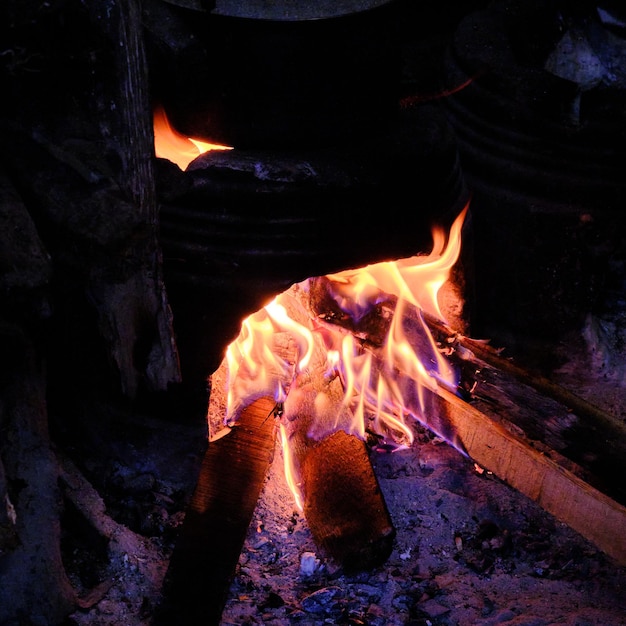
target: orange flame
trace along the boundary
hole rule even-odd
[[[205,142],[187,137],[177,132],[172,128],[163,107],[157,106],[153,113],[153,123],[155,143],[155,152],[157,157],[167,159],[178,165],[180,169],[185,170],[188,164],[200,155],[211,150],[227,150],[232,149],[231,147]]]
[[[379,306],[393,304],[384,341],[379,346],[369,345],[359,335],[310,311],[307,297],[316,279],[308,279],[291,287],[243,322],[239,337],[228,346],[225,359],[228,368],[226,424],[234,425],[242,409],[259,397],[272,395],[280,407],[280,434],[284,452],[286,476],[299,507],[303,501],[299,490],[298,467],[291,450],[297,438],[319,440],[340,429],[364,439],[367,432],[375,434],[386,448],[398,449],[412,445],[413,435],[410,420],[416,420],[455,445],[454,438],[437,416],[429,415],[424,395],[442,385],[455,389],[458,382],[455,369],[440,350],[425,320],[427,315],[446,323],[438,303],[438,294],[460,254],[462,228],[468,209],[467,205],[454,222],[447,237],[442,229],[433,229],[433,250],[427,255],[419,255],[393,262],[382,262],[325,276],[328,294],[344,316],[357,323]]]

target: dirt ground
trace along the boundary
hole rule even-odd
[[[370,571],[347,576],[318,551],[304,516],[298,510],[284,477],[281,446],[277,440],[274,459],[251,522],[221,620],[221,626],[344,624],[354,626],[626,626],[626,567],[619,565],[574,531],[543,510],[537,504],[415,423],[415,440],[411,448],[390,453],[370,451],[372,464],[396,533],[391,554],[384,564]],[[114,520],[114,555],[94,554],[93,536],[89,550],[80,543],[80,527],[68,523],[66,557],[76,585],[91,589],[98,580],[105,585],[84,608],[71,615],[63,626],[152,626],[160,601],[167,568],[202,459],[205,434],[199,424],[134,415],[108,413],[101,415],[100,445],[92,445],[85,452],[90,464],[83,469],[106,503],[106,515]],[[595,336],[570,341],[562,348],[569,357],[552,379],[619,418],[624,418],[624,367],[615,367],[620,351]],[[615,534],[626,532],[626,528],[615,528]]]
[[[451,447],[423,433],[411,450],[373,456],[374,467],[397,534],[393,551],[385,565],[373,571],[352,576],[332,576],[317,553],[305,520],[295,510],[277,458],[254,517],[222,620],[223,625],[263,624],[282,625],[360,624],[485,626],[495,624],[538,626],[626,625],[626,573],[579,536],[529,500],[474,464]]]
[[[396,532],[393,550],[387,562],[373,570],[349,576],[343,574],[319,554],[304,517],[298,512],[284,478],[279,445],[252,521],[222,617],[222,626],[263,624],[315,626],[325,624],[416,626],[485,626],[494,624],[537,626],[618,626],[626,624],[626,568],[618,566],[576,533],[448,445],[416,426],[417,438],[411,449],[390,453],[373,453],[372,462]],[[118,556],[99,574],[109,582],[105,593],[88,607],[70,615],[65,626],[149,626],[161,598],[162,585],[175,539],[184,517],[183,500],[196,464],[189,442],[199,435],[178,425],[169,432],[149,420],[135,425],[143,434],[117,450],[117,478],[125,484],[124,499],[109,503],[108,512],[119,519]],[[73,548],[76,576],[80,570],[80,545]],[[95,568],[93,555],[81,571]],[[180,454],[183,461],[177,465],[172,461]]]

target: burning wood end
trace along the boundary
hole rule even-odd
[[[304,511],[315,539],[328,556],[343,565],[376,565],[388,555],[394,532],[381,494],[368,501],[368,489],[377,492],[375,475],[353,488],[369,509],[339,507],[332,487],[321,496],[320,485],[349,477],[353,464],[362,468],[366,440],[375,448],[392,451],[413,444],[413,423],[418,422],[471,458],[482,471],[494,474],[535,501],[621,563],[626,563],[626,540],[612,531],[626,522],[626,508],[583,481],[566,459],[539,453],[521,430],[508,422],[508,415],[478,411],[462,399],[475,396],[476,371],[486,359],[501,375],[506,372],[562,404],[565,411],[575,410],[580,424],[586,420],[588,429],[608,425],[621,441],[621,429],[572,395],[521,374],[495,351],[450,329],[438,307],[438,294],[459,256],[461,229],[467,208],[456,220],[447,239],[435,230],[432,254],[311,279],[295,285],[245,322],[240,337],[229,347],[227,356],[214,377],[208,416],[212,437],[236,425],[242,408],[259,396],[275,398],[273,417],[278,419],[287,479],[299,507]],[[342,438],[359,443],[345,463],[333,441]],[[360,528],[353,534],[353,519],[359,518]],[[366,549],[374,536],[376,549]]]
[[[385,262],[324,277],[313,278],[295,285],[244,321],[239,338],[228,347],[226,357],[211,379],[211,395],[208,413],[210,440],[214,442],[237,424],[241,410],[260,397],[273,397],[277,405],[268,419],[278,418],[286,475],[298,507],[304,512],[320,549],[346,569],[368,568],[382,563],[391,553],[394,530],[370,464],[365,441],[384,451],[410,447],[414,434],[412,419],[420,422],[463,452],[464,448],[440,413],[433,410],[432,395],[439,385],[455,390],[459,375],[433,337],[423,316],[442,318],[437,295],[458,258],[466,208],[455,221],[447,238],[442,230],[433,230],[433,252],[394,262]]]

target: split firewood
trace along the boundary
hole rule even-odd
[[[396,377],[395,369],[399,364],[390,364],[383,350],[388,338],[398,302],[398,298],[394,295],[384,293],[372,287],[371,296],[372,305],[369,310],[365,309],[357,320],[340,307],[332,291],[338,287],[327,277],[317,277],[309,281],[309,303],[311,315],[325,324],[329,324],[343,328],[357,338],[364,353],[369,353],[372,357],[372,381],[378,374],[393,378],[400,396],[404,399],[406,412],[421,416],[421,423],[442,438],[462,448],[459,441],[455,441],[453,429],[446,422],[445,415],[433,409],[427,392],[429,384],[433,389],[436,384],[435,379],[420,378],[406,372]],[[422,312],[404,302],[402,331],[415,354],[434,371],[440,368],[448,367],[429,335]],[[438,380],[440,384],[446,384],[446,372],[439,372]]]
[[[506,423],[478,410],[444,389],[439,389],[440,409],[446,412],[471,457],[483,471],[490,471],[508,484],[533,500],[559,520],[580,534],[622,565],[626,565],[626,535],[623,531],[626,526],[626,507],[612,499],[580,478],[575,474],[543,452],[538,450],[522,435],[511,432]]]
[[[369,459],[364,424],[358,421],[345,398],[345,390],[337,374],[328,374],[327,349],[323,329],[310,335],[312,347],[306,368],[300,372],[291,386],[284,404],[283,423],[294,480],[299,486],[302,507],[316,544],[332,565],[347,571],[367,570],[384,563],[391,553],[395,532],[385,501]],[[310,294],[295,284],[284,298],[290,303],[289,312],[293,319],[309,328],[314,324],[307,303]]]
[[[574,463],[578,475],[609,496],[626,505],[626,487],[620,477],[626,472],[626,425],[620,420],[573,393],[537,374],[530,372],[504,357],[487,343],[475,340],[453,332],[439,321],[426,318],[430,328],[442,338],[455,358],[467,370],[474,370],[475,391],[468,397],[473,405],[487,413],[497,413],[519,429],[530,439],[549,448]]]
[[[343,402],[344,390],[337,377],[328,379],[319,368],[316,373],[300,377],[291,389],[284,406],[288,444],[295,480],[299,485],[303,511],[317,546],[334,567],[338,567],[347,572],[369,570],[384,563],[392,552],[395,531],[383,495],[372,467],[364,438],[352,433],[359,430],[352,425],[354,418],[347,405]]]
[[[539,393],[554,400],[567,407],[576,414],[578,418],[590,427],[596,427],[604,433],[608,433],[607,439],[613,442],[618,441],[626,441],[626,424],[610,414],[561,386],[540,375],[533,373],[518,365],[512,360],[501,355],[502,351],[493,347],[487,342],[478,340],[459,334],[457,329],[452,328],[431,316],[425,315],[425,319],[432,331],[440,336],[448,338],[447,344],[460,347],[464,352],[463,359],[472,358],[477,363],[481,363],[497,371],[502,372]]]
[[[490,471],[510,485],[534,500],[546,510],[594,543],[597,547],[624,564],[626,560],[626,544],[623,533],[615,533],[615,529],[626,527],[626,507],[584,480],[588,475],[587,469],[576,466],[557,452],[538,448],[538,442],[531,441],[519,424],[518,414],[533,415],[531,423],[545,422],[547,413],[554,422],[560,413],[568,426],[576,419],[567,406],[560,406],[551,397],[550,411],[545,413],[546,400],[541,401],[535,389],[530,388],[519,391],[524,386],[516,380],[517,402],[502,403],[502,393],[498,397],[499,403],[481,402],[479,410],[476,399],[470,404],[445,385],[435,385],[424,390],[424,397],[429,399],[430,411],[422,411],[421,420],[428,426],[428,416],[430,412],[443,418],[454,435],[454,444],[478,464],[482,471]],[[411,340],[415,333],[420,334],[424,319],[423,314],[407,306],[404,322],[407,337]],[[398,365],[397,382],[402,387],[403,381],[412,377]],[[366,346],[381,362],[384,357],[373,341]],[[464,351],[462,357],[479,364],[467,346],[461,346]],[[446,326],[429,321],[440,333]],[[585,450],[589,455],[589,444],[592,438],[584,438]],[[489,354],[485,354],[491,364],[497,363],[497,359]],[[452,342],[443,340],[441,345],[449,350]],[[606,442],[597,449],[599,454],[607,450]],[[479,394],[483,396],[485,389],[479,384]],[[615,463],[623,463],[623,459],[612,457]],[[623,437],[618,437],[618,445],[624,443]],[[623,466],[616,476],[623,476]],[[449,340],[455,333],[448,333]]]
[[[338,431],[314,444],[301,461],[301,468],[304,514],[317,546],[346,572],[366,571],[385,563],[391,554],[396,533],[380,488],[369,459],[367,448],[361,439],[342,430]]]
[[[318,317],[329,323],[335,324],[351,332],[354,336],[375,346],[381,346],[385,341],[397,302],[397,297],[390,294],[384,294],[380,290],[376,290],[377,297],[369,309],[363,311],[362,316],[356,319],[341,308],[337,300],[336,289],[341,287],[325,276],[309,278],[308,306],[313,317]]]
[[[577,474],[611,497],[626,505],[626,488],[620,478],[626,470],[626,428],[622,422],[561,387],[527,371],[501,356],[487,344],[464,336],[443,322],[411,305],[405,305],[403,311],[403,329],[415,351],[423,360],[432,361],[434,356],[432,344],[424,340],[423,328],[425,323],[440,350],[458,371],[459,385],[451,391],[489,412],[494,410],[528,437],[570,461]],[[397,300],[395,296],[379,292],[372,293],[373,306],[357,322],[340,309],[333,295],[334,286],[326,277],[313,280],[310,301],[313,312],[325,321],[348,329],[358,337],[366,349],[377,352],[386,339]],[[448,440],[454,435],[450,426],[445,424],[445,415],[435,413],[436,424],[429,423],[427,415],[424,424]]]
[[[274,455],[276,432],[277,403],[273,391],[279,385],[287,388],[294,375],[296,348],[290,334],[283,332],[265,335],[270,344],[266,346],[277,358],[268,368],[267,376],[255,377],[254,364],[246,362],[242,355],[237,355],[236,363],[223,359],[218,369],[211,375],[209,404],[207,410],[208,444],[197,482],[180,535],[171,558],[165,585],[165,599],[156,622],[164,626],[181,621],[192,626],[217,626],[223,609],[252,517]],[[229,413],[228,394],[229,384],[237,398]]]
[[[161,609],[157,623],[167,626],[174,623],[183,623],[192,626],[217,626],[222,612],[251,520],[273,458],[276,433],[276,423],[272,413],[275,403],[271,397],[257,399],[243,409],[229,435],[209,443],[200,472],[199,479],[186,512],[184,523],[170,561],[165,587],[166,599]]]
[[[370,463],[363,428],[355,425],[352,413],[343,401],[344,391],[337,375],[326,377],[327,351],[321,334],[307,332],[313,321],[303,303],[306,298],[296,284],[289,293],[281,294],[280,300],[293,324],[291,329],[264,335],[259,338],[266,356],[266,376],[254,376],[252,370],[261,365],[238,355],[238,366],[229,371],[226,359],[211,378],[211,395],[208,414],[211,442],[238,428],[239,415],[245,406],[260,396],[270,394],[276,401],[275,416],[279,416],[286,443],[284,451],[294,477],[296,496],[308,522],[314,539],[332,567],[353,570],[373,568],[385,561],[390,554],[395,534],[383,496]],[[231,407],[227,407],[226,386],[238,398]],[[298,372],[297,365],[306,352],[306,366]],[[278,388],[285,395],[284,402],[274,396]],[[258,321],[269,321],[261,311]],[[295,330],[298,323],[304,330]]]

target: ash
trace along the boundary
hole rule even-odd
[[[253,518],[222,617],[221,626],[268,624],[273,626],[339,624],[379,626],[422,625],[486,626],[494,624],[537,626],[618,626],[626,623],[626,568],[619,567],[575,532],[552,517],[531,501],[429,433],[419,430],[413,448],[387,454],[373,453],[372,462],[397,533],[393,551],[387,562],[377,569],[347,576],[318,553],[304,518],[296,509],[283,474],[281,452],[277,453]]]

